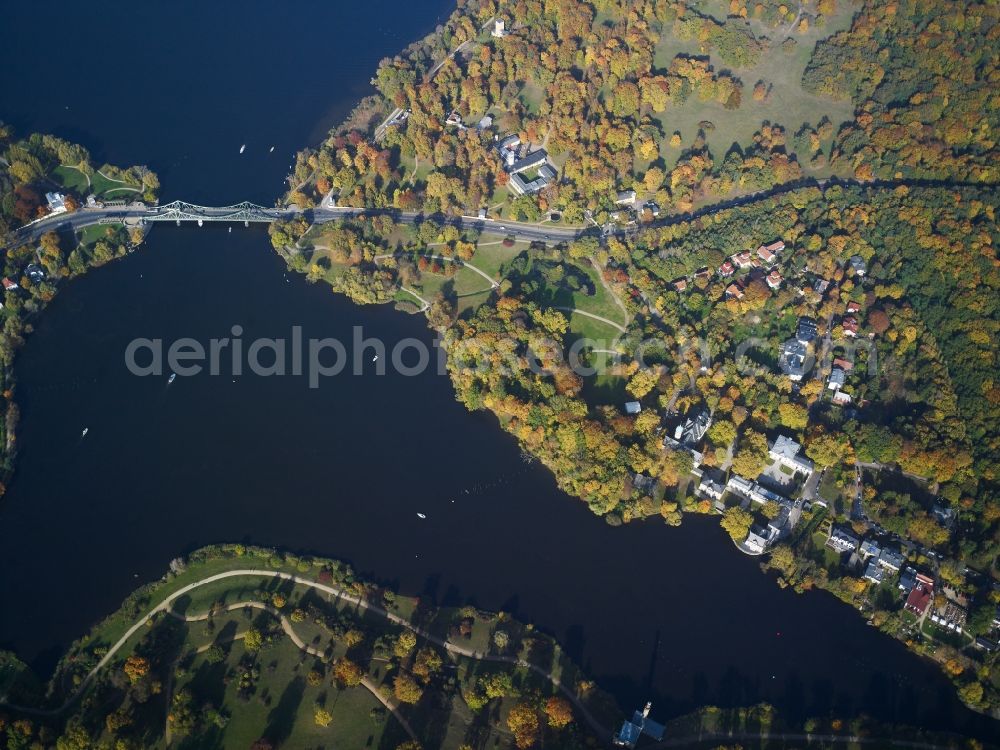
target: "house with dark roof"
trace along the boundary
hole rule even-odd
[[[780,434],[769,449],[769,456],[772,460],[794,472],[800,472],[807,475],[811,474],[814,468],[814,463],[801,452],[801,445],[791,438]]]
[[[631,720],[625,720],[621,728],[614,736],[612,741],[615,746],[634,748],[639,740],[640,736],[644,734],[656,741],[662,740],[665,730],[664,726],[650,719],[651,701],[647,703],[642,711],[636,710]]]
[[[826,543],[827,546],[840,553],[853,552],[858,548],[859,540],[857,536],[843,527],[834,527]]]
[[[806,316],[803,316],[798,319],[796,330],[796,339],[804,344],[808,344],[816,338],[818,333],[817,325],[814,319]]]
[[[780,370],[794,382],[800,381],[803,377],[805,373],[805,362],[807,354],[807,350],[805,346],[796,339],[790,339],[782,344],[778,361]]]
[[[848,264],[857,276],[864,276],[867,272],[867,266],[863,258],[859,255],[853,255],[850,259]]]
[[[834,368],[831,372],[828,380],[827,387],[828,389],[838,391],[846,384],[846,373],[841,368]]]

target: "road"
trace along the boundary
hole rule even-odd
[[[307,209],[289,208],[266,209],[266,215],[248,219],[253,222],[268,222],[276,220],[289,220],[301,216],[311,223],[320,224],[365,216],[387,216],[398,223],[411,225],[426,222],[454,226],[460,229],[495,233],[530,242],[558,243],[572,240],[585,234],[599,236],[598,230],[522,223],[464,216],[455,216],[389,209],[366,209],[347,207],[326,206]],[[37,241],[46,232],[53,231],[78,230],[95,224],[134,221],[165,223],[176,220],[175,216],[161,206],[128,205],[100,208],[83,208],[78,211],[45,217],[21,228],[14,233],[13,238],[15,244]],[[234,214],[231,207],[196,207],[200,210],[187,212],[181,220],[240,223],[245,219]]]
[[[303,216],[307,221],[317,224],[365,216],[387,216],[397,223],[412,224],[427,222],[498,234],[530,242],[559,243],[582,237],[628,237],[646,229],[669,226],[808,187],[823,188],[834,185],[860,187],[871,190],[892,189],[900,186],[957,187],[970,184],[986,189],[999,187],[991,184],[946,182],[930,180],[885,180],[866,182],[833,178],[819,179],[806,179],[711,204],[693,212],[668,216],[640,226],[616,227],[606,232],[595,226],[582,227],[542,225],[467,216],[459,216],[392,209],[357,208],[326,205],[303,209],[295,207],[274,208],[252,207],[258,211],[249,221],[266,222]],[[19,229],[11,235],[13,244],[37,241],[44,232],[55,230],[78,229],[95,224],[121,222],[128,220],[158,222],[172,221],[176,218],[168,206],[145,206],[141,204],[83,209],[76,212],[45,217]],[[218,221],[238,223],[246,220],[234,212],[235,206],[211,207],[189,206],[190,210],[181,219],[185,221]]]

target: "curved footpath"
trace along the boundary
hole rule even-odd
[[[252,569],[238,569],[212,575],[189,584],[172,593],[135,622],[111,647],[81,682],[76,691],[59,707],[52,709],[38,709],[0,702],[0,706],[20,712],[45,716],[58,716],[80,697],[99,673],[127,643],[151,618],[160,613],[182,618],[171,610],[177,599],[198,588],[220,580],[237,577],[256,577],[281,579],[321,591],[388,620],[443,648],[450,653],[480,661],[504,663],[526,668],[545,678],[570,700],[593,730],[604,740],[611,738],[611,732],[597,721],[575,693],[560,682],[552,674],[524,660],[509,656],[492,655],[457,645],[436,636],[403,618],[342,589],[295,575],[276,571]],[[282,627],[300,648],[306,646],[290,630],[282,621]],[[253,603],[260,608],[267,608],[259,603]],[[366,686],[371,690],[376,686]]]
[[[24,707],[0,701],[0,707],[34,715],[55,716],[61,713],[80,697],[96,676],[126,644],[154,615],[161,613],[187,621],[205,620],[209,617],[208,613],[189,617],[172,611],[173,604],[179,597],[207,584],[233,577],[257,577],[281,579],[321,591],[388,620],[443,648],[450,653],[481,661],[504,663],[526,668],[545,678],[570,700],[593,731],[604,741],[611,740],[611,732],[597,721],[575,693],[565,686],[549,672],[516,657],[488,654],[451,643],[435,636],[405,619],[340,588],[283,572],[253,569],[238,569],[212,575],[187,585],[169,595],[131,626],[107,652],[81,682],[76,691],[57,709],[42,709]],[[931,750],[948,747],[927,742],[847,735],[796,733],[728,733],[706,732],[701,734],[670,738],[650,746],[651,750],[655,748],[681,747],[703,742],[754,740],[771,740],[841,744],[873,745]],[[279,611],[262,602],[240,602],[227,606],[229,610],[250,606],[270,612],[280,619],[283,630],[298,648],[322,659],[324,654],[302,642],[289,622]],[[411,737],[417,739],[413,729],[398,712],[398,707],[382,695],[375,684],[365,678],[362,684],[375,695],[396,718]]]
[[[228,612],[243,609],[248,607],[265,611],[279,620],[283,631],[297,648],[308,654],[321,659],[325,659],[325,654],[319,650],[305,643],[296,633],[289,619],[284,616],[279,610],[270,605],[257,601],[242,601],[228,605],[223,609]],[[380,691],[378,686],[365,675],[361,680],[361,685],[371,692],[396,719],[412,739],[418,741],[417,736],[408,722],[399,712],[397,703],[389,699]],[[168,609],[167,614],[184,622],[194,622],[207,621],[213,613],[204,613],[200,615],[184,615]],[[236,634],[232,640],[240,640],[245,636],[245,632]],[[206,650],[207,646],[198,651]]]

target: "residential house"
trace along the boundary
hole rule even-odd
[[[910,567],[906,567],[901,571],[898,586],[898,588],[908,594],[916,584],[916,571]]]
[[[30,280],[34,283],[40,283],[46,279],[46,272],[37,264],[31,263],[25,269],[25,273]]]
[[[645,495],[652,495],[655,493],[657,485],[657,479],[653,477],[636,473],[638,474],[634,474],[632,484],[634,489]]]
[[[853,552],[858,548],[859,540],[853,533],[842,527],[834,527],[826,543],[827,546],[840,553]]]
[[[637,196],[636,190],[629,190],[618,191],[616,198],[616,204],[622,206],[632,206],[636,202]]]
[[[858,333],[859,325],[857,319],[854,317],[845,317],[841,324],[845,336],[855,338]]]
[[[67,208],[65,204],[65,197],[62,193],[56,192],[47,192],[45,196],[50,214],[57,214],[66,212]]]
[[[483,131],[489,129],[493,126],[493,117],[487,114],[478,122],[476,127],[478,131]]]
[[[834,404],[843,406],[852,403],[852,396],[848,393],[838,390],[833,395],[831,399]]]
[[[758,248],[758,253],[762,249],[774,254],[777,254],[781,252],[785,249],[785,244],[782,240],[778,240],[767,245],[762,245],[761,248]]]
[[[701,441],[710,426],[712,421],[711,416],[708,411],[703,410],[689,417],[675,428],[674,439],[681,444],[690,447],[695,445]]]
[[[750,267],[753,265],[750,252],[746,251],[731,256],[732,261],[741,269],[745,269]]]
[[[648,212],[655,218],[659,216],[661,212],[661,208],[657,202],[653,201],[646,201],[643,205],[643,210]]]
[[[809,344],[817,337],[818,331],[816,323],[812,318],[804,316],[799,318],[796,330],[796,339],[803,344]]]
[[[779,435],[769,450],[769,456],[772,460],[794,472],[800,472],[808,475],[812,473],[815,464],[801,453],[801,445],[787,436]]]
[[[846,312],[849,314],[854,314],[859,312],[861,308],[860,303],[853,301],[849,301],[846,307]]]
[[[854,367],[854,363],[845,359],[841,358],[835,358],[832,363],[834,368],[838,368],[846,372],[852,371]]]
[[[640,413],[642,409],[640,402],[636,401],[631,401],[625,403],[624,407],[627,414],[634,415]]]
[[[874,558],[873,562],[876,562],[881,552],[879,545],[872,540],[864,540],[861,545],[859,552],[863,559]]]
[[[746,538],[743,543],[744,547],[755,554],[763,554],[771,542],[770,531],[755,525],[750,528]]]
[[[449,114],[444,123],[448,126],[462,126],[462,117],[456,110],[452,110]]]
[[[788,376],[791,381],[795,382],[800,381],[805,373],[805,368],[807,353],[806,347],[796,339],[791,339],[782,344],[779,356],[779,366],[783,373]]]
[[[904,608],[919,617],[924,614],[932,601],[933,593],[933,589],[928,587],[921,583],[917,583],[908,594]]]
[[[936,502],[932,507],[931,512],[936,521],[947,528],[951,528],[955,520],[955,512],[953,508]]]
[[[830,283],[829,281],[821,278],[817,278],[813,284],[813,290],[820,295],[824,294],[829,287]]]
[[[766,279],[768,286],[773,290],[777,290],[781,286],[783,279],[782,275],[778,271],[777,269],[774,269],[767,275]]]
[[[721,500],[722,496],[725,491],[725,487],[719,482],[704,473],[696,490],[702,495],[717,500]]]
[[[902,567],[905,561],[905,557],[898,551],[888,548],[882,548],[879,554],[878,561],[879,565],[893,572],[898,572]]]
[[[834,368],[831,372],[828,381],[827,388],[831,390],[838,391],[846,384],[846,373],[841,368]]]
[[[863,277],[867,272],[867,266],[863,258],[858,255],[854,255],[849,260],[849,266],[857,276]]]
[[[750,480],[744,478],[736,474],[732,474],[729,479],[726,486],[728,490],[744,498],[749,500],[753,491],[754,483]]]
[[[704,267],[695,272],[695,277],[698,278],[709,279],[711,276],[711,271],[708,267]]]
[[[686,290],[688,283],[686,279],[681,278],[674,281],[672,283],[676,291],[680,292],[684,292]]]
[[[17,289],[20,287],[17,283],[6,277],[2,278],[2,284],[5,291],[12,291]]]
[[[997,650],[998,646],[997,642],[989,639],[983,636],[978,636],[975,641],[975,646],[988,652],[992,652]]]
[[[634,748],[643,733],[657,741],[661,741],[665,730],[664,726],[648,718],[652,704],[648,702],[641,712],[636,710],[631,720],[626,720],[621,728],[613,737],[613,744],[621,747]]]
[[[760,260],[767,264],[775,262],[776,258],[775,254],[765,246],[761,246],[757,249],[756,253]]]
[[[738,284],[735,283],[728,286],[725,291],[726,296],[732,298],[739,300],[743,298],[744,294],[742,290]]]
[[[732,276],[735,272],[735,268],[732,262],[727,260],[719,267],[718,271],[719,275],[725,278]]]
[[[879,566],[875,560],[871,560],[868,564],[863,577],[876,585],[880,585],[883,581],[885,576],[885,570]]]
[[[494,26],[491,35],[496,38],[503,38],[506,34],[505,22],[504,19],[495,19]]]

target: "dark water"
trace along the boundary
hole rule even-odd
[[[241,540],[346,558],[365,576],[446,602],[505,609],[554,633],[587,670],[628,708],[651,697],[661,718],[703,703],[740,704],[766,699],[791,716],[868,713],[881,718],[988,735],[996,725],[961,708],[940,671],[864,625],[856,613],[822,593],[803,596],[779,589],[733,548],[714,520],[694,518],[675,530],[653,522],[613,530],[558,490],[544,468],[523,462],[516,445],[487,414],[470,414],[455,402],[448,379],[430,373],[417,377],[377,376],[365,357],[366,376],[340,376],[311,391],[302,378],[219,377],[139,378],[127,374],[122,353],[132,338],[222,337],[241,324],[245,338],[286,335],[300,325],[306,337],[336,336],[350,343],[355,326],[391,344],[411,336],[433,344],[423,321],[385,308],[357,307],[325,289],[285,275],[262,230],[160,227],[138,253],[66,286],[42,318],[15,366],[22,412],[18,471],[0,510],[0,643],[45,670],[66,644],[112,608],[139,582],[159,576],[173,557],[209,542]],[[272,143],[284,154],[313,138],[324,123],[343,115],[363,92],[378,59],[432,28],[443,5],[388,2],[364,4],[274,3],[62,6],[56,16],[22,5],[4,10],[9,44],[0,47],[3,70],[32,55],[37,39],[22,29],[46,25],[47,71],[71,70],[80,40],[88,40],[88,74],[54,88],[17,78],[7,81],[0,116],[18,125],[81,140],[101,159],[126,163],[145,160],[160,172],[167,196],[214,203],[275,198],[287,164],[265,155]]]

